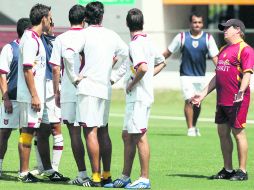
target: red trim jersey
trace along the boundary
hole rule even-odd
[[[29,91],[24,77],[24,73],[23,71],[24,67],[31,67],[32,71],[33,71],[35,87],[39,98],[41,103],[45,103],[45,89],[46,79],[45,75],[46,69],[46,53],[42,42],[41,39],[37,33],[31,30],[26,30],[23,35],[20,41],[19,51],[18,74],[17,100],[17,101],[22,102],[31,103],[31,95]]]
[[[253,73],[254,57],[254,51],[249,45],[242,41],[238,42],[238,43],[226,46],[223,47],[220,52],[218,58],[218,62],[216,68],[216,79],[217,101],[217,105],[229,106],[233,106],[234,96],[238,93],[243,75],[243,73],[248,72]],[[250,97],[250,89],[249,86],[245,92],[244,100],[249,101]]]

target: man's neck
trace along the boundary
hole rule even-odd
[[[85,27],[81,24],[76,24],[78,25],[71,25],[71,28],[81,28]]]
[[[239,36],[235,36],[237,37],[233,37],[232,39],[228,40],[226,40],[229,45],[236,44],[244,40]]]
[[[35,32],[40,36],[42,35],[43,31],[42,30],[42,26],[40,25],[36,25],[38,26],[33,26],[31,29]]]
[[[198,32],[191,30],[190,31],[190,32],[193,37],[197,37],[201,35],[202,34],[202,30]]]

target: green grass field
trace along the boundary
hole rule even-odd
[[[247,130],[249,145],[249,155],[248,166],[249,180],[244,182],[234,182],[223,180],[209,180],[208,177],[221,169],[223,165],[217,133],[216,126],[213,122],[199,122],[198,126],[201,130],[202,137],[186,137],[186,125],[184,120],[154,119],[151,117],[148,132],[151,150],[150,177],[152,189],[157,190],[223,190],[249,190],[254,188],[254,148],[253,148],[254,134],[253,124],[248,125]],[[54,190],[59,189],[63,190],[68,189],[80,189],[84,187],[73,186],[65,184],[53,184],[48,182],[35,184],[24,184],[16,179],[19,165],[17,146],[18,138],[18,132],[14,131],[9,141],[9,145],[3,166],[4,173],[3,177],[0,181],[0,190],[8,190],[17,189],[21,190],[40,189]],[[123,146],[121,138],[121,128],[123,123],[124,107],[124,96],[122,90],[115,90],[113,93],[110,121],[110,133],[112,140],[113,147],[112,166],[112,171],[113,178],[121,174],[123,160]],[[183,102],[180,92],[176,91],[157,91],[156,94],[155,102],[152,108],[151,116],[170,116],[183,117]],[[69,177],[74,178],[78,172],[72,154],[67,129],[63,125],[63,132],[65,139],[65,145],[60,167],[60,172]],[[210,94],[203,103],[202,109],[201,118],[209,118],[213,119],[215,110],[215,94]],[[139,162],[136,157],[134,164],[131,179],[136,179],[139,174]],[[254,114],[253,103],[251,103],[248,119],[253,120]],[[35,166],[35,157],[32,150],[30,167]],[[238,167],[236,150],[234,150],[234,168]],[[86,156],[86,161],[89,175],[91,173],[89,161]]]

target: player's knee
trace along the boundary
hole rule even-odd
[[[23,133],[23,131],[20,135],[19,139],[19,143],[26,145],[31,146],[32,142],[33,135],[28,133]]]
[[[125,143],[128,139],[128,132],[126,131],[122,131],[122,139]]]

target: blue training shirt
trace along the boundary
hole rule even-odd
[[[10,43],[11,47],[12,47],[12,51],[13,55],[12,61],[10,65],[10,71],[7,75],[8,95],[9,99],[12,100],[16,100],[17,96],[17,84],[18,72],[18,68],[19,50],[19,44],[14,41]]]
[[[183,76],[205,76],[206,68],[206,56],[208,52],[208,50],[206,36],[210,34],[203,32],[202,36],[198,39],[196,39],[192,38],[190,32],[185,32],[185,40],[181,50],[182,54],[182,59],[180,67],[180,75]]]
[[[49,62],[51,55],[53,47],[53,46],[52,42],[54,41],[56,37],[55,36],[43,35],[42,34],[41,39],[42,40],[46,53],[46,79],[52,80],[53,78],[52,70],[52,66]]]

